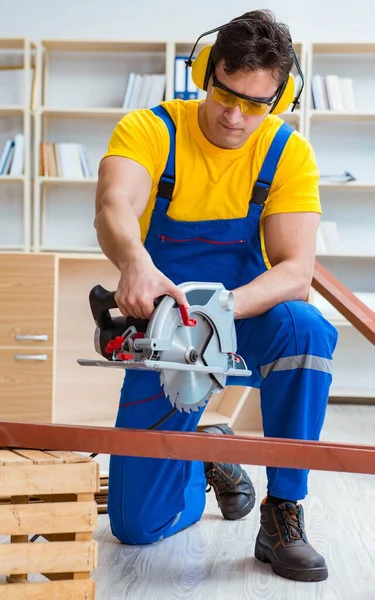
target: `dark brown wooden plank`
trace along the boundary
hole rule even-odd
[[[102,427],[94,427],[4,422],[0,422],[0,442],[1,446],[36,448],[42,444],[44,449],[62,449],[76,451],[131,456],[241,463],[268,466],[375,474],[375,446],[371,446],[255,437],[218,435],[203,433],[151,431]],[[44,466],[35,466],[37,470]]]
[[[375,345],[375,313],[360,300],[330,272],[317,261],[315,261],[314,273],[312,283],[312,287],[337,309],[353,326],[373,344]]]

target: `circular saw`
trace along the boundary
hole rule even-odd
[[[167,295],[157,299],[155,309],[149,321],[128,317],[112,317],[109,310],[116,307],[114,292],[110,292],[98,285],[91,290],[89,299],[92,312],[97,327],[94,338],[95,350],[107,360],[78,359],[79,365],[142,370],[159,372],[161,384],[172,406],[181,411],[189,412],[205,405],[213,393],[218,392],[224,388],[228,375],[245,377],[251,375],[242,357],[236,354],[237,341],[234,320],[234,307],[233,294],[220,283],[187,282],[177,286],[185,293],[189,307],[178,305],[172,297]]]

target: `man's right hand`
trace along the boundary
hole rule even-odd
[[[149,319],[154,310],[154,300],[159,297],[165,295],[169,295],[175,299],[178,304],[188,304],[185,294],[168,278],[160,271],[156,268],[146,250],[141,246],[139,256],[131,260],[127,263],[126,267],[122,268],[121,275],[115,296],[115,300],[122,314],[126,316],[130,316],[145,319]]]

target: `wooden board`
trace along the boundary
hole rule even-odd
[[[13,584],[8,584],[0,585],[0,600],[94,600],[95,596],[95,585],[94,581],[88,579],[86,580],[81,580],[61,581],[41,583]]]
[[[25,465],[30,464],[31,460],[27,458],[20,455],[16,452],[8,449],[0,449],[0,465]]]
[[[73,464],[66,464],[36,465],[26,459],[26,463],[16,464],[10,468],[9,463],[6,465],[0,465],[0,489],[9,496],[14,495],[64,494],[67,493],[93,493],[99,490],[99,464],[93,461]]]
[[[21,449],[14,449],[11,451],[15,454],[30,460],[35,464],[58,464],[62,462],[61,458],[56,457],[51,454],[39,450]],[[7,464],[6,460],[3,464]]]
[[[360,300],[330,272],[317,261],[315,261],[314,273],[312,282],[312,286],[342,314],[363,336],[373,344],[375,344],[375,313]]]
[[[278,467],[375,474],[375,446],[285,439],[219,435],[215,434],[188,432],[154,431],[115,428],[54,425],[5,422],[0,422],[0,444],[4,446],[37,448],[42,442],[45,448],[73,449],[82,452],[94,452],[106,454],[175,459],[180,460],[199,460],[211,462],[228,462]],[[89,463],[66,465],[47,465],[31,466],[36,470],[48,469],[57,476],[57,469],[97,467],[95,481],[95,491],[99,491],[99,464],[93,461]],[[16,467],[9,469],[4,465],[0,470],[0,489],[6,490],[4,469],[7,473],[16,472],[17,468],[23,473],[28,467]],[[26,479],[18,488],[17,494],[27,493],[23,489],[27,483]],[[17,478],[8,476],[8,481],[17,487]],[[75,481],[74,486],[78,487],[79,482]],[[60,484],[56,478],[56,488]],[[58,493],[57,489],[49,493]],[[67,492],[75,490],[63,489]]]
[[[56,542],[51,543],[47,542],[39,543],[0,544],[0,574],[45,573],[85,572],[94,570],[97,565],[97,542],[93,540],[92,541]]]
[[[13,504],[5,505],[0,507],[0,535],[19,535],[76,532],[89,532],[95,529],[97,521],[97,509],[96,502],[65,502],[47,503],[23,504]]]

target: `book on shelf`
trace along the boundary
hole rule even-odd
[[[313,108],[319,110],[330,110],[340,112],[356,112],[356,107],[353,78],[347,77],[340,77],[334,74],[320,75],[316,74],[312,76],[311,83],[312,98]]]
[[[335,221],[321,221],[318,228],[317,232],[316,241],[316,254],[333,253],[341,253],[344,249],[342,241],[339,232],[337,224]]]
[[[166,78],[165,74],[142,74],[131,72],[129,74],[122,106],[123,110],[132,110],[140,108],[151,108],[159,104],[163,99],[165,94]]]
[[[87,156],[85,147],[76,143],[59,143],[43,142],[40,144],[39,165],[39,175],[46,177],[57,177],[65,179],[82,179],[92,177],[92,173]]]
[[[189,56],[185,55],[177,55],[175,58],[174,87],[174,98],[186,100],[193,99],[200,99],[206,97],[206,92],[198,88],[195,84],[192,78],[192,68],[186,69],[186,62]]]
[[[16,134],[13,138],[7,139],[4,145],[3,150],[0,156],[0,175],[21,176],[24,174],[25,146],[24,134]]]

